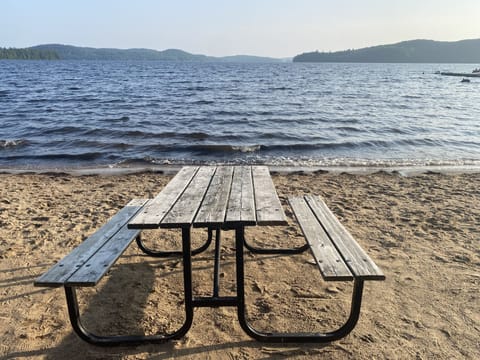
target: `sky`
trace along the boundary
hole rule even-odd
[[[446,41],[480,38],[480,0],[236,0],[0,0],[0,47],[26,47],[40,44],[55,43],[92,47],[127,48],[147,48],[161,50],[172,48],[180,49],[196,54],[223,56],[243,54],[284,58],[311,51],[334,51],[394,43],[406,40],[423,39]]]

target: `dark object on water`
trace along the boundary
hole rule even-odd
[[[463,83],[467,83],[468,82],[469,84],[470,80],[470,79],[463,78],[461,81]]]
[[[479,72],[471,73],[462,73],[446,72],[442,72],[439,74],[447,76],[454,76],[471,77],[479,77],[480,79],[480,74]]]

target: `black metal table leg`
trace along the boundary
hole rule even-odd
[[[218,298],[219,294],[219,283],[220,261],[220,255],[221,251],[220,246],[220,239],[221,233],[220,228],[216,229],[215,242],[215,252],[214,269],[213,290],[213,297]]]
[[[280,333],[264,332],[254,329],[249,323],[247,319],[245,300],[244,275],[244,264],[243,247],[245,246],[244,231],[244,227],[236,228],[236,258],[237,288],[238,304],[237,308],[238,318],[242,329],[251,337],[259,341],[281,343],[319,343],[335,341],[344,337],[352,331],[359,319],[363,288],[363,280],[359,279],[355,280],[349,317],[343,326],[334,331],[323,333]]]
[[[220,269],[220,260],[221,249],[220,245],[221,241],[221,229],[216,227],[215,244],[214,269],[213,278],[213,289],[212,296],[204,297],[195,297],[193,300],[193,306],[196,307],[213,307],[211,308],[226,306],[237,306],[237,296],[220,296],[220,283],[219,279]]]
[[[183,324],[177,331],[168,334],[148,335],[123,335],[111,336],[97,335],[92,333],[85,328],[81,321],[80,313],[76,293],[75,287],[65,286],[65,291],[69,316],[73,328],[80,338],[92,344],[102,346],[133,345],[147,343],[163,343],[172,339],[178,339],[182,337],[187,333],[191,326],[193,321],[193,305],[192,282],[192,271],[190,241],[190,228],[182,228],[183,265],[184,278],[185,310],[185,320]]]

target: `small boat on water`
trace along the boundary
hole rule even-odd
[[[464,78],[460,81],[463,83],[469,83],[470,81],[470,79]]]

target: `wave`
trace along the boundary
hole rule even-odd
[[[55,128],[45,128],[41,131],[43,136],[58,135],[80,134],[84,134],[88,133],[86,130],[80,127],[68,125],[69,126],[63,126]]]
[[[88,149],[92,151],[102,151],[107,154],[113,151],[126,150],[134,147],[134,145],[126,142],[120,141],[120,138],[113,141],[103,141],[99,139],[74,139],[76,140],[62,141],[57,141],[50,143],[53,145],[62,146],[72,150],[79,149]]]
[[[187,87],[183,90],[190,91],[206,91],[211,89],[209,87],[199,86],[189,86],[191,87]]]
[[[248,115],[248,113],[244,111],[234,111],[222,110],[218,110],[213,112],[214,115],[227,116],[234,116],[232,117],[239,116],[243,116],[241,117]]]
[[[211,138],[213,136],[205,132],[187,132],[183,133],[173,132],[159,132],[159,133],[137,130],[128,130],[130,131],[123,132],[119,131],[115,132],[114,131],[115,135],[146,139],[172,139],[195,140],[203,140]]]
[[[122,104],[126,102],[124,99],[104,99],[106,100],[101,100],[100,103],[105,104]]]
[[[376,150],[397,148],[402,149],[409,147],[413,148],[430,147],[436,148],[446,144],[444,141],[436,139],[421,138],[419,139],[407,139],[393,140],[383,139],[351,141],[326,142],[314,143],[293,143],[259,144],[197,144],[182,146],[177,144],[175,147],[181,150],[221,152],[271,152],[288,154],[291,153],[305,152],[309,153],[313,151],[322,150],[330,150],[334,151],[343,150],[355,150],[363,152],[367,149],[371,149]],[[480,142],[468,141],[457,141],[453,144],[447,144],[451,147],[455,145],[460,145],[464,147],[480,147]]]
[[[53,99],[45,98],[34,98],[26,100],[27,103],[40,103],[51,102],[52,100]]]
[[[154,143],[139,145],[140,150],[145,152],[160,153],[166,153],[189,154],[196,157],[201,156],[213,156],[237,153],[257,153],[265,155],[269,154],[273,155],[284,156],[303,154],[309,156],[312,154],[335,153],[341,151],[356,152],[363,153],[369,150],[376,153],[385,149],[390,149],[394,148],[403,149],[407,147],[415,148],[426,147],[437,147],[441,145],[437,140],[425,139],[391,140],[378,140],[348,141],[308,143],[245,144],[207,143],[193,144],[183,143]],[[480,144],[471,142],[467,145],[474,146],[480,146]],[[199,135],[204,136],[201,132]]]
[[[86,152],[84,153],[79,153],[75,154],[69,153],[55,153],[49,154],[27,155],[17,155],[2,157],[2,163],[7,164],[11,163],[16,164],[26,163],[31,164],[46,164],[51,163],[67,165],[68,164],[71,166],[76,163],[80,163],[84,162],[89,163],[94,163],[100,160],[105,159],[105,154],[101,152]]]
[[[194,101],[190,104],[197,105],[208,105],[213,104],[216,102],[212,100],[196,100],[198,101]]]
[[[83,131],[84,135],[95,137],[103,136],[115,139],[120,138],[125,139],[129,139],[137,141],[140,139],[143,140],[152,140],[175,139],[187,141],[196,140],[204,140],[216,138],[216,137],[206,132],[199,131],[187,132],[176,132],[172,131],[160,132],[153,132],[145,130],[131,130],[127,129],[125,130],[119,129],[97,128],[84,130],[74,127],[67,127],[56,130],[51,130],[51,132],[57,133],[62,133],[65,131]],[[222,139],[237,139],[237,136],[225,135],[227,136],[221,136]]]
[[[294,88],[290,87],[283,86],[279,86],[277,87],[269,87],[268,90],[271,91],[281,91],[294,90]]]
[[[211,136],[207,133],[203,132],[191,132],[193,133],[188,133],[178,134],[177,136],[183,137],[187,139],[207,139]]]
[[[180,151],[183,150],[187,150],[193,152],[204,154],[229,153],[241,152],[239,153],[253,152],[260,149],[262,147],[259,145],[248,145],[242,146],[238,145],[218,144],[201,144],[197,145],[189,145],[184,147],[180,147]]]
[[[113,118],[108,118],[102,119],[102,121],[109,122],[126,122],[130,120],[130,117],[128,116],[119,116],[121,117]]]
[[[29,143],[27,140],[23,139],[17,139],[15,140],[0,140],[0,149],[6,149],[22,147],[28,145]]]
[[[204,158],[200,159],[188,158],[161,158],[149,157],[121,160],[111,166],[116,167],[145,167],[163,165],[238,165],[249,164],[273,166],[288,167],[304,167],[308,168],[321,167],[326,167],[334,169],[351,168],[363,168],[367,169],[372,168],[378,168],[385,169],[389,168],[422,167],[465,167],[465,169],[480,167],[480,160],[470,159],[445,160],[431,159],[382,159],[350,158],[346,157],[336,158],[310,157],[266,157],[252,157],[247,160],[241,157],[231,157],[213,160]]]

